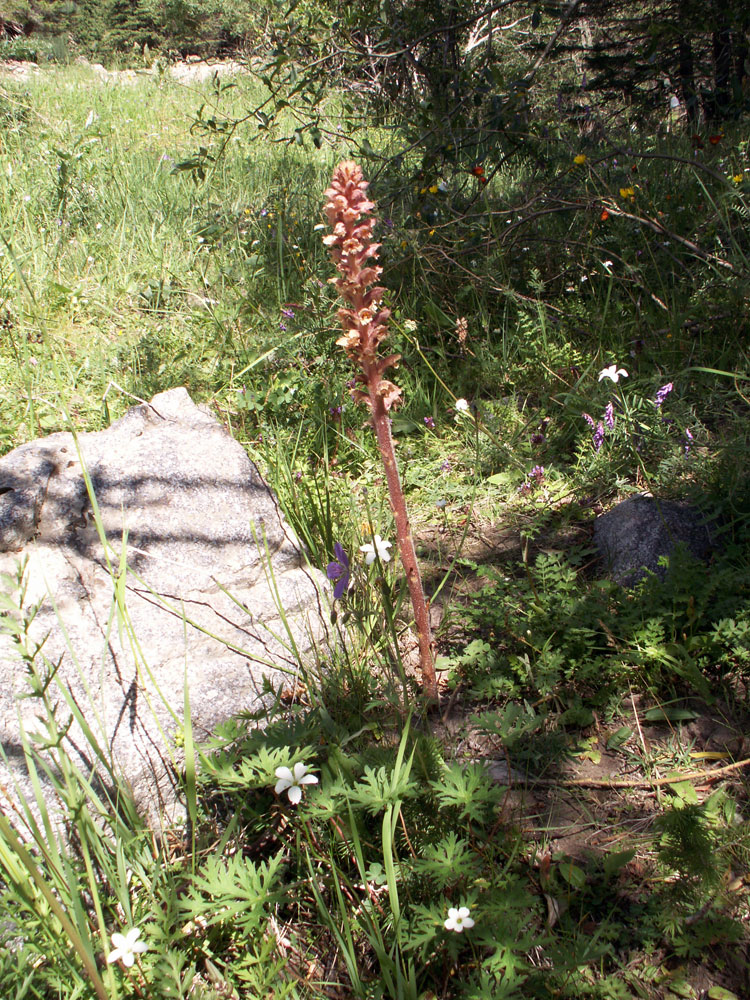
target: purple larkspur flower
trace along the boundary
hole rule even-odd
[[[661,408],[667,396],[673,389],[673,382],[668,382],[658,390],[654,399],[654,404],[657,409]]]
[[[435,422],[433,416],[424,416],[424,422],[425,426],[429,429],[435,429]]]
[[[614,408],[613,403],[611,400],[607,405],[605,409],[604,416],[604,420],[608,428],[613,429],[615,421],[614,412]]]
[[[335,561],[330,562],[327,566],[326,571],[327,578],[334,583],[334,588],[333,595],[335,600],[340,599],[346,592],[349,586],[350,576],[350,565],[348,556],[342,546],[337,542],[334,546]]]
[[[595,451],[599,451],[603,442],[605,434],[605,429],[603,421],[599,421],[594,432],[592,443]]]
[[[281,315],[289,319],[294,318],[295,314],[294,310],[291,308],[281,308]]]

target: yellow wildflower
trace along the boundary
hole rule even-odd
[[[743,173],[736,173],[732,178],[732,179],[735,184],[739,184],[742,183],[743,179]]]
[[[635,191],[633,187],[620,187],[620,197],[624,199],[629,198],[633,198],[635,194]]]
[[[429,193],[433,194],[433,195],[438,193],[438,187],[437,185],[433,185],[429,187]]]
[[[587,160],[586,154],[578,153],[574,158],[573,163],[579,166],[585,164]]]

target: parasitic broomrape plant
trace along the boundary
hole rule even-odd
[[[383,269],[376,264],[380,244],[374,241],[375,205],[366,195],[368,185],[359,166],[351,161],[344,161],[335,168],[330,188],[326,191],[324,211],[332,232],[324,238],[340,276],[332,281],[346,305],[337,311],[344,331],[337,344],[342,346],[357,369],[352,395],[355,401],[364,403],[369,409],[384,467],[396,529],[399,552],[406,576],[417,629],[423,689],[429,698],[437,699],[438,694],[429,616],[397,465],[388,411],[400,402],[401,391],[393,382],[383,377],[386,370],[398,363],[399,355],[378,356],[379,347],[387,335],[390,311],[380,305],[385,289],[376,284]]]

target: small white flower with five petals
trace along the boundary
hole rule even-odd
[[[456,411],[454,417],[455,421],[461,421],[465,414],[470,414],[470,405],[465,398],[460,398],[455,401],[454,407]]]
[[[136,954],[145,952],[149,946],[144,942],[138,940],[141,932],[138,927],[128,930],[125,935],[115,932],[111,936],[114,949],[107,957],[108,964],[120,961],[127,967],[132,967],[134,963]]]
[[[275,792],[278,796],[286,790],[291,804],[296,805],[302,800],[302,785],[318,783],[318,777],[312,774],[307,773],[307,766],[301,762],[294,764],[293,770],[285,766],[281,766],[274,771],[278,780],[275,786]]]
[[[446,930],[453,931],[460,934],[464,929],[468,929],[474,926],[474,921],[470,916],[470,911],[468,907],[463,906],[458,908],[449,908],[448,913],[448,917],[444,922],[444,926]]]
[[[375,560],[377,556],[383,564],[390,560],[390,554],[388,550],[393,544],[389,541],[382,539],[380,535],[376,534],[373,539],[373,542],[360,546],[360,551],[365,553],[365,561],[367,565],[371,565]]]
[[[611,365],[599,372],[598,381],[601,381],[606,378],[616,383],[618,382],[621,376],[627,379],[628,375],[626,370],[622,368],[618,368],[616,364]]]

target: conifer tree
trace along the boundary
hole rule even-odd
[[[750,9],[744,0],[657,0],[636,4],[629,0],[588,0],[578,9],[578,22],[593,41],[581,51],[590,74],[587,83],[589,91],[618,92],[628,100],[644,109],[656,107],[674,95],[684,105],[689,123],[694,126],[701,113],[708,123],[716,123],[738,113],[746,101],[748,75],[748,32],[750,28]]]

